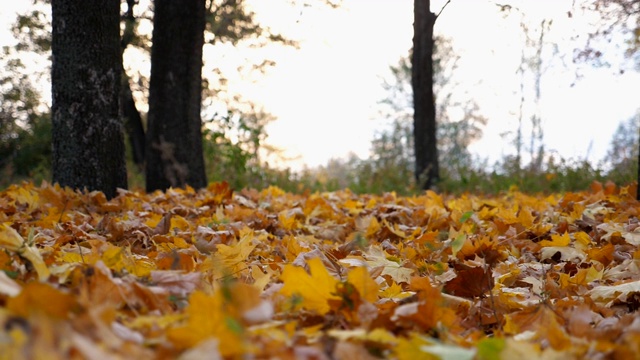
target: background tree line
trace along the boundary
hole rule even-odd
[[[570,160],[544,155],[544,149],[529,147],[536,160],[523,169],[520,156],[493,165],[471,157],[466,146],[481,136],[481,130],[486,121],[479,104],[453,97],[455,86],[450,75],[455,72],[457,55],[446,38],[432,38],[437,17],[430,9],[429,1],[416,0],[414,50],[391,69],[392,77],[384,85],[389,95],[381,103],[381,115],[388,119],[388,125],[373,141],[370,159],[334,160],[323,168],[306,170],[299,173],[269,168],[260,158],[266,136],[264,126],[271,118],[269,114],[242,101],[228,102],[229,112],[219,113],[205,109],[224,92],[224,75],[198,80],[193,71],[179,79],[192,85],[173,83],[167,74],[193,70],[193,64],[182,69],[162,69],[162,60],[170,64],[189,63],[188,57],[170,60],[172,55],[183,56],[186,50],[174,46],[191,44],[193,50],[201,49],[205,41],[212,43],[227,42],[235,44],[249,38],[258,39],[264,44],[274,41],[295,46],[293,42],[258,25],[241,1],[207,1],[190,10],[186,5],[170,11],[177,16],[161,17],[162,1],[155,2],[154,7],[135,13],[136,1],[127,0],[121,14],[119,1],[104,4],[118,3],[118,45],[121,57],[128,52],[146,53],[157,66],[148,79],[124,62],[120,69],[119,112],[123,119],[128,142],[121,150],[104,153],[110,157],[127,149],[129,161],[129,181],[140,186],[140,169],[146,163],[146,183],[148,191],[187,184],[201,188],[210,180],[229,180],[235,187],[277,185],[289,190],[351,188],[356,191],[414,191],[435,186],[448,191],[472,190],[499,191],[515,184],[524,189],[559,191],[587,186],[591,179],[613,178],[621,182],[628,182],[637,167],[637,152],[637,129],[637,118],[622,124],[608,157],[612,166],[601,168],[580,160]],[[20,76],[21,52],[37,52],[45,54],[50,50],[51,40],[46,11],[37,9],[16,19],[15,33],[22,40],[16,49],[5,49],[7,68],[15,73],[3,79],[3,97],[14,102],[3,101],[3,127],[2,138],[3,164],[6,172],[26,176],[41,174],[46,179],[50,153],[47,142],[47,132],[63,129],[57,125],[51,130],[49,114],[28,76]],[[430,84],[433,100],[417,100],[416,92],[430,87],[416,83],[416,42],[425,33],[427,47],[431,46],[431,56],[421,55],[431,63],[419,67],[433,71],[425,83]],[[595,1],[584,6],[595,6],[610,18],[612,27],[630,24],[616,19],[635,17],[633,1],[610,2]],[[431,125],[424,131],[415,124],[415,114],[424,103],[433,104]],[[187,31],[171,31],[163,35],[160,31],[176,26],[186,30],[190,24],[200,24],[190,39],[173,36]],[[536,48],[543,45],[541,35],[529,44],[534,53],[522,63],[535,64]],[[140,23],[153,22],[153,34],[140,33]],[[137,109],[148,91],[148,115]],[[589,61],[598,61],[597,50],[584,50]],[[524,142],[521,134],[513,139],[519,154]],[[108,174],[119,174],[119,186],[123,185],[122,166]],[[625,51],[633,58],[638,40]],[[61,143],[67,146],[68,131],[61,131]],[[104,137],[89,141],[97,149]],[[249,66],[262,67],[271,64],[267,60]],[[507,15],[514,13],[513,8],[501,5]],[[173,112],[191,107],[190,115]],[[162,79],[154,82],[171,88],[154,87],[152,78]],[[200,96],[194,83],[204,83]],[[205,106],[196,113],[194,108],[203,102]],[[230,139],[229,133],[238,134],[236,142]],[[593,33],[593,39],[610,33]],[[80,161],[80,165],[91,165],[92,161]],[[621,151],[622,144],[635,144]],[[167,120],[152,120],[167,114]],[[531,72],[540,72],[541,66],[537,65]],[[184,119],[172,125],[171,119]],[[185,98],[165,95],[183,94]],[[91,168],[87,173],[92,175],[97,169]],[[427,24],[418,20],[427,16]],[[195,51],[194,59],[203,57]],[[202,127],[200,116],[208,126]]]
[[[86,3],[84,8],[67,2],[34,1],[33,11],[19,15],[13,29],[19,45],[14,49],[5,48],[8,70],[4,79],[6,100],[13,100],[14,107],[3,108],[8,126],[3,127],[3,166],[6,172],[22,176],[50,177],[48,168],[53,167],[52,180],[76,187],[103,188],[104,177],[119,177],[109,186],[112,195],[117,187],[127,187],[123,175],[120,130],[109,131],[104,127],[114,123],[113,109],[97,108],[78,111],[77,104],[84,105],[102,99],[95,94],[119,93],[119,98],[109,100],[110,105],[119,102],[119,114],[124,121],[130,162],[129,177],[139,185],[139,169],[145,169],[146,190],[188,185],[198,188],[206,185],[205,168],[210,168],[214,180],[224,177],[237,187],[264,184],[271,177],[282,177],[281,173],[259,164],[259,152],[269,149],[262,144],[266,136],[264,127],[272,118],[270,114],[226,92],[225,75],[214,70],[201,79],[203,44],[236,44],[246,41],[257,47],[276,42],[294,47],[296,43],[256,23],[254,15],[242,0],[222,0],[198,1],[196,5],[157,1],[148,8],[140,8],[137,0]],[[52,76],[54,105],[53,128],[50,119],[51,111],[29,76],[15,76],[33,71],[20,60],[34,54],[46,59],[40,77],[48,78],[52,44],[55,40]],[[87,92],[85,87],[96,85],[95,78],[76,77],[108,54],[112,55],[116,39],[120,50],[117,60],[112,58],[110,67],[96,73],[118,72],[122,81]],[[239,64],[239,71],[263,71],[274,64],[268,58],[256,63]],[[150,58],[152,74],[146,77],[130,60],[137,57]],[[73,30],[56,31],[56,21],[75,25]],[[55,113],[60,108],[69,109],[74,103],[75,109],[56,118]],[[315,1],[314,6],[338,6],[331,1]],[[96,49],[105,43],[112,47],[107,54]],[[112,151],[101,151],[101,142],[113,145]],[[92,118],[96,114],[104,115],[102,122]],[[83,89],[73,94],[61,90]],[[139,110],[140,105],[149,107],[146,113]],[[95,138],[81,139],[90,132]],[[194,24],[199,24],[199,28],[186,31]],[[153,33],[145,32],[143,28],[153,28]],[[208,126],[202,127],[201,115]],[[90,158],[81,158],[93,152]]]

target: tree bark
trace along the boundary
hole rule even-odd
[[[131,89],[130,79],[123,67],[121,78],[122,84],[120,95],[121,116],[124,120],[125,129],[128,136],[130,145],[132,150],[132,155],[134,163],[143,169],[145,158],[145,134],[141,116],[139,111],[136,106]],[[121,39],[121,46],[123,54],[135,37],[136,19],[134,12],[134,8],[138,0],[127,0],[127,10],[124,16],[124,27]]]
[[[206,187],[206,180],[202,148],[201,118],[202,58],[202,49],[204,41],[205,17],[205,0],[176,1],[168,0],[156,0],[151,58],[151,70],[146,152],[147,157],[146,170],[146,183],[147,191],[164,190],[170,187],[182,187],[189,185],[195,188]]]
[[[119,99],[121,67],[120,28],[120,0],[71,1],[52,0],[52,136],[53,150],[52,163],[53,182],[76,189],[101,190],[110,198],[116,195],[116,188],[127,188],[127,182],[124,149],[123,127],[119,114]]]
[[[434,188],[439,180],[439,173],[438,154],[436,138],[436,113],[433,86],[433,52],[434,48],[433,31],[436,15],[430,11],[430,0],[414,0],[414,31],[412,61],[412,85],[414,97],[414,145],[416,161],[415,166],[415,176],[418,186],[424,190]]]
[[[129,138],[129,142],[131,147],[133,160],[135,164],[142,168],[145,160],[145,133],[140,113],[137,108],[133,96],[130,85],[130,79],[123,71],[120,97],[121,115],[124,120],[125,129]]]

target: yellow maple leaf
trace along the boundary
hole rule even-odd
[[[510,224],[518,223],[519,221],[518,217],[516,215],[519,209],[517,205],[512,208],[506,207],[499,207],[496,216],[502,219],[505,223]]]
[[[347,276],[347,281],[353,285],[358,291],[361,297],[366,300],[373,303],[378,300],[378,291],[379,287],[377,283],[373,280],[369,274],[368,270],[364,267],[357,267],[350,270]]]
[[[102,255],[101,260],[111,269],[117,271],[125,270],[129,273],[141,277],[149,275],[151,271],[157,269],[154,263],[144,256],[136,255],[131,253],[130,249],[123,248],[113,245],[109,245]]]
[[[216,252],[213,256],[212,260],[214,265],[218,271],[234,273],[235,274],[247,269],[246,260],[255,248],[257,246],[254,242],[254,234],[252,230],[246,228],[240,231],[240,240],[236,243],[232,245],[218,244],[216,248]]]
[[[407,234],[399,228],[397,224],[390,224],[386,219],[382,219],[382,222],[384,226],[385,227],[392,233],[403,239],[407,237]]]
[[[176,229],[180,231],[185,231],[190,229],[190,225],[188,221],[181,216],[177,215],[175,215],[171,217],[170,222],[170,229],[172,230]]]
[[[415,294],[415,292],[409,291],[404,291],[401,286],[394,282],[389,286],[383,290],[379,294],[381,298],[396,300],[397,301],[411,296]]]
[[[519,222],[526,228],[530,228],[534,225],[535,218],[532,214],[531,209],[527,208],[521,208],[518,217]]]
[[[27,213],[31,213],[39,208],[39,195],[34,189],[33,183],[27,183],[19,187],[16,185],[9,188],[8,192],[15,200],[15,204],[22,204],[27,206],[26,211]]]
[[[220,346],[220,352],[223,356],[227,356],[243,353],[243,344],[239,335],[229,326],[229,322],[223,308],[224,302],[222,292],[218,291],[212,295],[208,295],[200,291],[194,291],[189,298],[189,305],[186,310],[186,314],[188,318],[187,323],[183,326],[174,327],[167,330],[167,336],[172,343],[179,348],[190,348],[205,340],[216,337],[223,346]]]
[[[158,213],[152,213],[147,215],[148,217],[144,223],[147,226],[153,229],[154,228],[158,225],[163,218],[163,215]]]
[[[269,267],[265,267],[263,271],[260,267],[256,265],[251,265],[251,271],[252,277],[254,280],[253,286],[257,288],[258,290],[263,291],[270,281],[273,274],[273,271]]]
[[[308,245],[300,242],[299,239],[294,236],[285,236],[282,240],[282,244],[284,249],[286,250],[284,254],[287,261],[294,261],[300,253],[309,251]]]
[[[435,192],[429,189],[426,193],[426,205],[429,206],[433,206],[443,208],[445,207],[444,204],[442,197]]]
[[[381,225],[375,217],[371,216],[370,218],[369,216],[370,221],[366,229],[365,235],[367,238],[371,238],[381,229]]]
[[[585,247],[591,244],[592,240],[590,236],[586,233],[582,231],[581,231],[574,233],[574,237],[576,240],[577,244],[580,244],[580,246]]]
[[[393,350],[394,353],[399,360],[438,360],[440,357],[430,353],[426,352],[421,349],[424,346],[430,345],[431,343],[423,337],[416,334],[411,334],[410,338],[398,338],[398,344]]]
[[[562,236],[553,234],[551,237],[552,241],[546,240],[540,241],[540,245],[544,247],[564,247],[569,245],[571,241],[569,234],[566,231]]]
[[[261,191],[260,194],[261,197],[280,197],[284,195],[285,193],[284,191],[276,186],[271,185],[268,188]]]
[[[348,210],[351,215],[356,215],[360,214],[363,210],[364,205],[362,202],[350,199],[348,199],[343,203],[343,207]]]
[[[279,220],[282,227],[287,230],[293,230],[297,229],[300,225],[300,223],[296,217],[295,215],[291,215],[288,211],[284,211],[279,214],[278,215],[278,220]]]
[[[370,332],[361,328],[348,330],[336,329],[328,330],[327,335],[343,341],[354,340],[374,342],[380,344],[394,346],[398,343],[398,340],[393,333],[383,328],[376,328]]]
[[[303,300],[298,306],[317,312],[322,315],[330,311],[329,300],[339,300],[340,298],[334,294],[338,280],[331,276],[326,269],[319,258],[313,258],[307,261],[311,274],[309,274],[301,267],[289,264],[285,266],[281,276],[284,285],[280,291],[284,296],[300,296]]]

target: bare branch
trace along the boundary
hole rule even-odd
[[[448,0],[447,3],[445,3],[436,16],[436,19],[441,15],[443,11],[451,1],[452,0]]]

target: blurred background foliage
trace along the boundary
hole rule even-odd
[[[281,156],[278,149],[268,145],[266,125],[274,119],[270,114],[235,95],[226,93],[225,74],[213,71],[215,78],[205,79],[203,95],[203,146],[209,181],[227,181],[234,189],[261,188],[274,185],[291,192],[330,191],[347,188],[356,193],[373,193],[394,192],[405,195],[419,192],[414,184],[412,101],[410,59],[409,54],[389,69],[389,74],[381,85],[387,95],[379,102],[379,118],[385,120],[372,142],[369,158],[361,159],[354,155],[344,159],[332,159],[324,166],[294,170],[269,165],[269,160]],[[611,142],[607,156],[601,163],[592,164],[583,159],[567,159],[541,149],[535,165],[522,165],[520,157],[508,156],[493,162],[473,156],[468,150],[468,145],[482,136],[482,127],[490,120],[482,116],[479,104],[456,92],[457,85],[448,75],[455,71],[458,57],[447,38],[436,38],[434,89],[436,94],[441,180],[438,186],[439,191],[459,194],[466,192],[492,194],[516,188],[526,192],[539,193],[562,192],[584,190],[594,181],[612,181],[621,186],[637,180],[640,113],[620,124]],[[51,153],[51,133],[50,110],[45,93],[37,86],[48,77],[50,20],[45,10],[46,2],[36,1],[33,10],[18,16],[12,29],[17,46],[4,48],[0,66],[4,69],[0,78],[0,188],[25,180],[39,182],[50,179]],[[293,42],[277,34],[273,34],[255,24],[251,14],[242,9],[242,1],[222,1],[217,6],[235,6],[240,8],[221,8],[221,13],[240,15],[244,25],[235,32],[229,24],[221,23],[211,42],[229,42],[235,45],[245,39],[262,39],[265,44],[273,41],[295,46]],[[144,189],[143,165],[134,163],[130,147],[127,152],[129,183],[132,189]],[[135,98],[139,101],[148,81],[142,72],[128,69]],[[148,52],[149,39],[138,33],[130,42],[133,51]],[[249,64],[250,71],[261,70],[272,65],[268,58],[258,64]],[[148,9],[140,18],[149,20]],[[212,0],[210,9],[217,5]],[[295,134],[302,137],[310,134]]]

